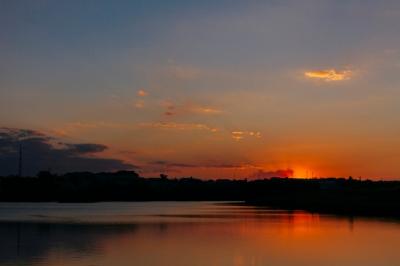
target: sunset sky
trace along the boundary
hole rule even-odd
[[[33,1],[0,0],[0,139],[0,174],[14,174],[17,168],[18,143],[22,141],[26,158],[24,171],[27,175],[47,168],[57,172],[82,170],[101,171],[133,169],[145,176],[155,176],[162,172],[172,176],[193,176],[205,178],[259,178],[275,176],[311,177],[334,176],[393,179],[400,178],[400,1],[352,0],[347,1],[307,0],[223,1],[157,0],[113,1],[37,0]]]

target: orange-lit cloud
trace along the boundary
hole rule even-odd
[[[223,111],[219,109],[209,106],[204,106],[196,104],[189,103],[183,104],[174,104],[173,102],[169,101],[164,101],[160,104],[165,108],[164,115],[168,116],[181,115],[193,114],[202,115],[217,115],[223,113]]]
[[[217,132],[218,130],[219,129],[203,124],[189,123],[185,123],[165,122],[157,122],[153,123],[144,123],[140,124],[140,126],[145,127],[156,128],[170,130],[204,130],[212,132]]]
[[[143,97],[147,96],[149,94],[147,92],[141,89],[141,91],[140,89],[137,93],[138,96]]]
[[[204,114],[208,115],[219,114],[223,112],[221,110],[210,107],[194,106],[190,109],[190,110],[195,113],[200,114]]]
[[[261,138],[261,134],[260,132],[252,131],[232,131],[231,134],[231,136],[234,140],[239,141],[245,138],[246,137],[250,136],[251,137]]]
[[[352,76],[353,72],[349,70],[341,70],[341,71],[333,69],[328,69],[326,70],[318,70],[306,71],[304,74],[307,78],[316,79],[327,81],[341,81],[349,79]]]

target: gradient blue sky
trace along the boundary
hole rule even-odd
[[[100,155],[120,159],[138,166],[143,175],[153,175],[161,171],[175,176],[190,175],[205,177],[263,177],[280,170],[293,169],[296,176],[353,176],[395,178],[400,176],[400,125],[399,121],[400,107],[400,1],[318,1],[314,0],[294,1],[92,1],[0,0],[0,121],[2,127],[34,129],[66,142],[106,144],[109,148]]]

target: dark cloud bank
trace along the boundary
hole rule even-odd
[[[57,173],[62,173],[76,171],[90,171],[94,172],[119,170],[124,169],[133,169],[135,166],[117,159],[95,157],[94,155],[107,149],[106,145],[88,143],[80,144],[74,144],[62,142],[55,138],[34,130],[16,129],[4,127],[0,129],[0,175],[12,175],[17,174],[18,170],[19,147],[22,146],[23,155],[22,170],[23,175],[35,175],[38,171],[45,170],[50,170]]]
[[[272,171],[268,171],[260,170],[256,172],[251,175],[251,178],[260,179],[276,177],[283,178],[289,177],[293,177],[294,175],[294,171],[291,169],[280,169],[278,170]]]
[[[158,160],[150,163],[150,168],[155,172],[159,171],[162,172],[166,170],[170,172],[180,172],[178,168],[239,168],[244,165],[238,164],[191,164],[171,162],[162,160]],[[282,178],[293,177],[295,172],[291,169],[280,169],[272,171],[266,171],[260,169],[255,172],[248,177],[254,179],[266,179],[275,177]]]

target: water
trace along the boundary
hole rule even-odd
[[[31,203],[0,203],[0,265],[70,266],[98,266],[103,265],[118,266],[143,265],[147,266],[158,265],[187,266],[205,265],[209,266],[234,265],[311,266],[315,265],[332,266],[367,266],[374,265],[395,266],[400,265],[400,222],[383,220],[339,217],[306,213],[263,209],[237,205],[206,202],[148,202],[146,203],[105,203],[83,204]]]

